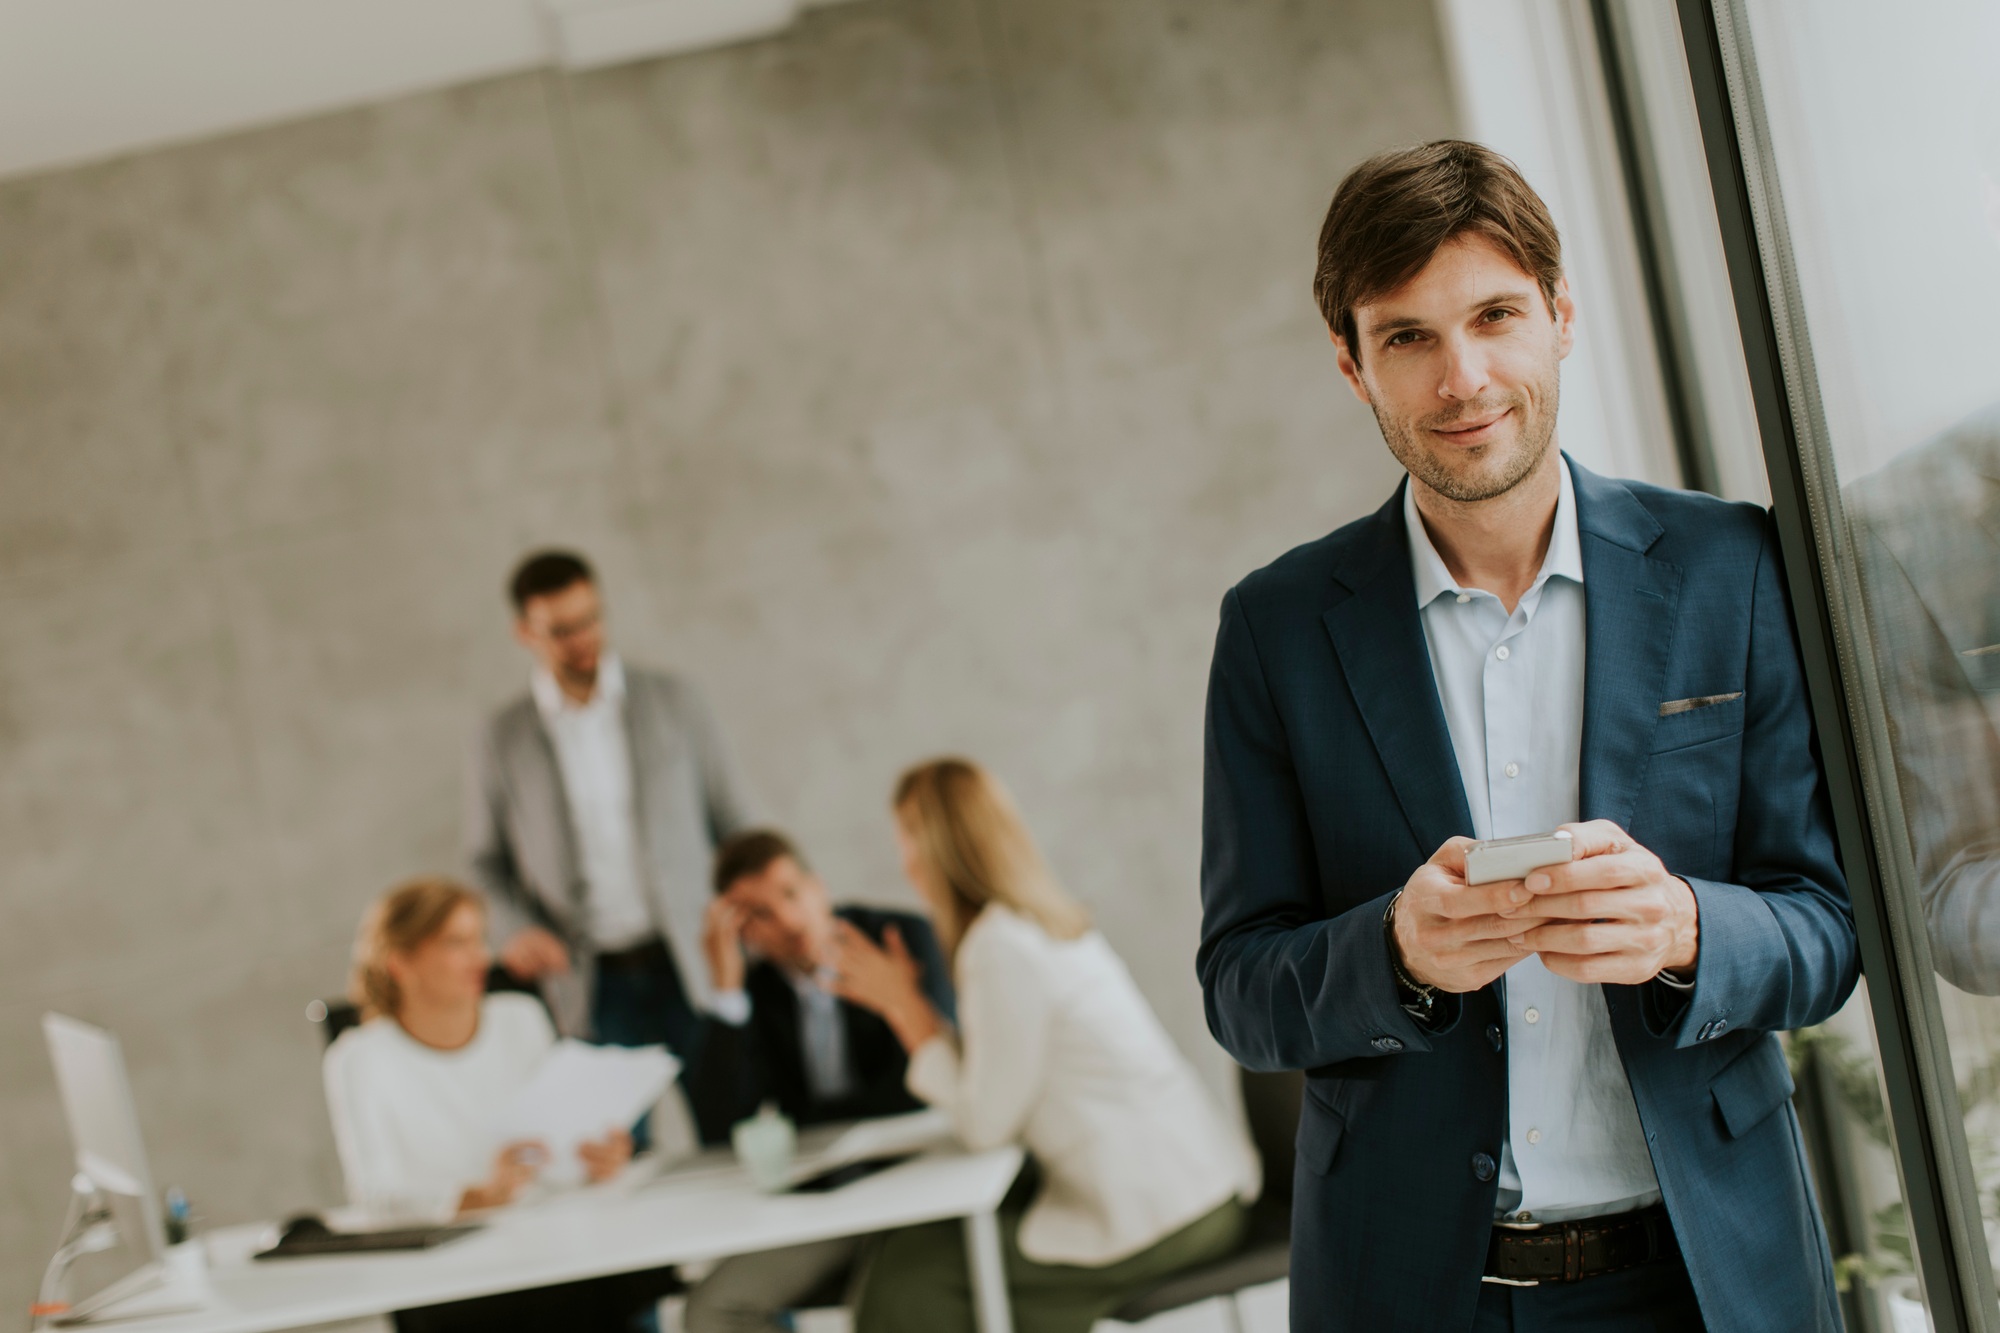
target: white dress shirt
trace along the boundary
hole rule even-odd
[[[456,1051],[440,1051],[416,1041],[392,1018],[380,1016],[342,1034],[324,1055],[323,1074],[331,1122],[350,1201],[381,1222],[450,1220],[465,1188],[487,1179],[501,1142],[493,1117],[535,1074],[555,1044],[556,1034],[539,1000],[520,994],[493,994],[485,998],[474,1039]]]
[[[1043,1169],[1044,1182],[1024,1217],[1017,1238],[1022,1253],[1038,1262],[1099,1267],[1130,1257],[1235,1198],[1252,1199],[1259,1183],[1256,1159],[1158,1022],[1121,961],[1098,932],[1062,941],[1002,905],[988,904],[967,928],[954,959],[959,1032],[936,1035],[911,1055],[905,1079],[910,1093],[951,1115],[958,1137],[973,1150],[1019,1141]]]
[[[1459,586],[1433,546],[1407,485],[1404,505],[1417,597],[1434,675],[1477,838],[1539,834],[1579,819],[1586,644],[1586,605],[1574,490],[1564,461],[1553,531],[1542,568],[1511,614],[1493,593]],[[1508,970],[1504,983],[1509,1100],[1509,1134],[1502,1146],[1497,1209],[1507,1219],[1542,1222],[1620,1212],[1661,1198],[1635,1102],[1613,1036],[1601,987],[1561,979],[1531,955]]]
[[[626,950],[661,932],[648,905],[642,875],[630,750],[624,719],[625,678],[619,658],[607,652],[601,660],[596,687],[589,701],[580,704],[565,693],[549,671],[538,666],[531,675],[532,696],[554,747],[577,846],[578,863],[586,886],[585,914],[591,938],[602,951]]]

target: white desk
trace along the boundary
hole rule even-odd
[[[249,1261],[247,1241],[238,1232],[235,1255],[220,1254],[210,1269],[215,1300],[202,1312],[82,1325],[133,1333],[266,1333],[687,1262],[719,1259],[796,1244],[955,1218],[964,1218],[980,1333],[1012,1333],[995,1212],[1023,1163],[1020,1149],[1008,1147],[975,1154],[940,1149],[828,1193],[764,1195],[731,1162],[711,1154],[655,1175],[635,1168],[632,1178],[504,1210],[484,1230],[429,1251]],[[228,1249],[229,1236],[219,1232],[211,1249]]]

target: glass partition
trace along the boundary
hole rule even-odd
[[[1813,1085],[1830,1109],[1826,1140],[1854,1161],[1850,1274],[1870,1279],[1882,1300],[1860,1317],[1871,1325],[1923,1327],[1915,1306],[1919,1270],[1936,1328],[2000,1327],[1991,1271],[2000,1254],[2000,0],[1679,0],[1683,33],[1776,507],[1856,896],[1880,1065],[1868,1056],[1866,1025],[1833,1026],[1794,1043],[1818,1063]]]

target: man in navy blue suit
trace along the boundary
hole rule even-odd
[[[1225,596],[1212,669],[1206,731],[1201,977],[1212,1031],[1249,1068],[1306,1070],[1294,1205],[1293,1330],[1839,1330],[1827,1242],[1813,1202],[1778,1031],[1823,1021],[1856,984],[1856,943],[1773,534],[1758,508],[1591,475],[1556,445],[1559,364],[1571,349],[1575,314],[1547,208],[1506,160],[1474,144],[1444,141],[1372,158],[1341,183],[1321,233],[1315,288],[1344,374],[1410,476],[1383,508],[1256,571]],[[1467,883],[1468,840],[1549,833],[1569,832],[1575,859],[1499,883]]]

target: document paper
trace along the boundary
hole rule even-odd
[[[554,1184],[577,1183],[585,1177],[577,1147],[617,1129],[628,1129],[665,1094],[680,1069],[679,1061],[661,1046],[631,1048],[593,1045],[566,1039],[557,1043],[531,1080],[511,1100],[501,1112],[497,1127],[501,1141],[540,1140],[552,1154],[543,1178]]]

